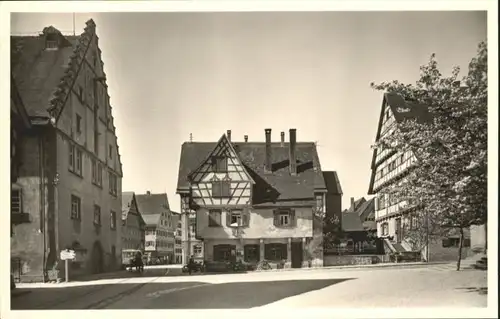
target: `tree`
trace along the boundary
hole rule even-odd
[[[419,208],[415,214],[426,234],[433,235],[442,234],[451,230],[458,230],[460,237],[457,267],[459,271],[465,230],[473,225],[481,225],[487,223],[487,42],[481,42],[478,47],[477,55],[470,61],[468,73],[459,81],[458,77],[460,71],[459,67],[454,67],[451,76],[443,77],[439,70],[433,53],[428,64],[421,67],[420,79],[414,85],[401,83],[397,81],[371,84],[372,88],[400,94],[406,101],[426,106],[430,115],[429,122],[415,119],[408,119],[398,123],[394,133],[378,141],[375,146],[394,150],[401,152],[411,151],[417,159],[416,163],[405,178],[384,190],[401,200],[415,201]]]
[[[336,215],[331,216],[327,215],[323,217],[323,240],[325,249],[330,249],[338,246],[345,237],[345,235],[342,230],[340,218]]]

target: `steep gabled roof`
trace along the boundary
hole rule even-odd
[[[407,119],[416,119],[417,122],[422,124],[432,122],[432,116],[427,105],[406,101],[400,94],[394,93],[384,93],[375,141],[379,141],[381,132],[385,107],[387,104],[393,115],[396,123],[400,123]],[[373,194],[373,185],[377,168],[375,163],[376,159],[377,149],[374,149],[372,155],[371,168],[372,170],[369,187],[368,194]]]
[[[364,202],[357,208],[355,212],[360,216],[361,220],[364,220],[370,213],[374,211],[374,202],[375,198],[372,198]]]
[[[132,207],[132,205],[136,205],[136,211],[140,218],[140,223],[145,223],[144,219],[137,205],[137,201],[134,192],[122,192],[122,220],[126,220],[128,217],[129,212]]]
[[[170,210],[169,207],[168,198],[166,193],[154,194],[148,193],[150,194],[137,194],[135,195],[138,206],[143,217],[147,215],[157,214],[161,214],[163,212]]]
[[[323,171],[323,175],[326,187],[329,193],[343,195],[340,182],[336,171]]]
[[[64,35],[58,30],[52,26],[46,27],[39,36],[11,36],[11,71],[19,94],[22,98],[28,115],[32,123],[47,123],[48,119],[53,118],[58,121],[68,98],[75,83],[88,50],[93,39],[98,37],[95,31],[96,25],[91,18],[87,23],[83,33],[78,36],[70,36]],[[47,36],[55,36],[59,41],[59,48],[55,50],[45,49],[45,41]],[[122,166],[118,143],[117,144],[117,152],[119,164],[119,175],[122,176]],[[114,132],[113,117],[110,110],[110,120]],[[101,50],[97,49],[102,66]],[[104,86],[106,76],[103,72]]]
[[[18,91],[16,83],[11,72],[11,112],[17,115],[17,119],[22,125],[22,127],[26,129],[32,127],[25,107],[21,97]],[[11,126],[14,119],[11,117]]]
[[[314,191],[326,191],[326,184],[320,166],[316,145],[312,142],[296,142],[297,175],[293,176],[289,171],[289,143],[271,143],[271,152],[272,172],[266,173],[264,168],[265,162],[266,142],[231,142],[236,153],[254,182],[254,189],[267,189],[274,194],[271,200],[267,197],[254,192],[253,205],[274,205],[279,203],[288,205],[301,204],[314,205]],[[182,145],[177,187],[178,193],[189,190],[190,185],[188,177],[191,172],[197,169],[210,154],[217,144],[213,142],[187,142]]]

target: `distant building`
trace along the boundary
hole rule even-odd
[[[376,234],[375,212],[374,205],[374,198],[367,200],[363,197],[357,200],[351,197],[351,203],[350,207],[342,212],[342,229],[349,244],[348,247],[349,252],[356,253],[374,253],[376,250],[376,244],[375,240]]]
[[[414,251],[420,247],[425,247],[421,251],[423,260],[429,257],[429,261],[454,260],[457,255],[459,233],[451,234],[445,238],[440,238],[429,236],[429,240],[424,243],[413,243],[408,237],[408,231],[417,227],[423,227],[413,215],[420,209],[416,202],[402,198],[396,198],[383,193],[386,188],[404,178],[411,170],[418,160],[413,152],[400,153],[395,150],[383,149],[374,149],[371,166],[372,171],[368,194],[376,196],[375,203],[375,219],[378,237],[383,238],[386,252],[403,252]],[[406,119],[415,119],[420,123],[429,122],[432,118],[427,106],[406,101],[399,95],[394,93],[385,93],[383,99],[376,137],[376,141],[393,132],[397,129],[396,124]],[[470,233],[466,229],[464,244],[464,252],[463,256],[467,256],[470,245]]]
[[[149,190],[146,194],[136,195],[138,206],[146,225],[145,228],[145,255],[150,261],[164,263],[173,263],[175,260],[175,231],[177,227],[175,220],[177,213],[171,211],[169,206],[167,193],[152,194]]]
[[[175,264],[183,264],[183,258],[182,260],[183,255],[182,244],[182,228],[183,230],[181,216],[178,212],[174,216],[174,222],[176,226],[175,235],[175,242],[174,246],[175,258]]]
[[[265,142],[249,142],[245,136],[245,142],[232,142],[230,130],[216,142],[187,142],[182,145],[177,192],[181,197],[181,212],[185,225],[185,233],[189,234],[190,227],[194,228],[196,241],[193,243],[192,237],[184,236],[184,256],[194,255],[209,261],[243,260],[254,264],[265,259],[275,263],[284,262],[284,267],[322,266],[323,260],[322,237],[322,222],[320,216],[324,214],[327,189],[321,168],[315,142],[296,142],[296,129],[290,129],[290,143],[285,143],[285,133],[281,132],[281,141],[271,142],[271,129],[265,129]],[[197,223],[187,222],[190,218]],[[196,251],[196,247],[204,248]]]
[[[14,90],[11,97],[11,103],[17,104],[22,101],[32,128],[24,134],[13,136],[15,146],[15,157],[12,178],[17,177],[12,185],[11,212],[13,223],[13,235],[11,239],[11,257],[19,265],[20,281],[41,281],[54,280],[64,276],[64,264],[59,259],[60,251],[67,248],[75,250],[77,259],[70,263],[73,278],[80,275],[120,269],[121,227],[118,215],[121,209],[121,190],[122,168],[113,118],[94,20],[88,20],[82,34],[75,36],[65,36],[53,26],[46,27],[39,36],[11,36],[11,68]],[[16,119],[17,133],[21,122]]]
[[[121,218],[122,222],[122,250],[139,250],[143,251],[145,246],[145,222],[139,210],[134,192],[122,192],[122,214]]]

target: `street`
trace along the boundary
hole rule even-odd
[[[146,274],[140,277],[119,278],[75,283],[46,285],[42,288],[20,286],[19,291],[28,290],[32,292],[12,299],[12,309],[206,309],[245,309],[263,307],[410,307],[487,307],[487,273],[483,271],[465,269],[459,272],[454,271],[452,265],[435,265],[425,267],[356,269],[328,269],[300,270],[277,272],[257,272],[242,274],[197,275],[185,276],[150,276]]]

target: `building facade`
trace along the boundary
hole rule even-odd
[[[149,191],[145,194],[136,195],[138,206],[145,222],[145,255],[150,263],[156,263],[169,264],[175,262],[175,231],[177,226],[174,221],[176,213],[171,211],[169,207],[168,198],[166,193],[158,194],[153,194]]]
[[[138,207],[134,192],[122,192],[122,213],[121,217],[122,227],[122,250],[139,250],[144,251],[145,245],[145,222],[138,208]]]
[[[174,244],[175,264],[181,264],[183,263],[182,256],[182,229],[183,231],[181,215],[177,212],[174,216],[174,222],[176,226],[174,240],[175,240]]]
[[[429,236],[425,243],[412,243],[407,236],[408,231],[420,226],[414,214],[417,212],[418,206],[414,203],[404,199],[400,199],[389,196],[385,190],[390,186],[404,178],[417,162],[416,156],[410,151],[401,154],[395,150],[381,149],[374,149],[371,166],[372,172],[368,194],[376,196],[375,203],[375,221],[377,225],[377,236],[384,239],[386,252],[400,252],[421,250],[422,259],[431,261],[454,260],[458,252],[458,234],[451,234],[446,238]],[[376,137],[376,141],[394,132],[397,128],[397,123],[401,122],[406,119],[415,119],[420,123],[431,122],[431,116],[426,106],[405,101],[400,95],[393,93],[385,93],[382,104]],[[470,245],[470,236],[468,230],[465,235],[463,256],[467,256]],[[420,250],[416,247],[425,247]]]
[[[19,260],[22,268],[21,281],[37,281],[56,280],[60,271],[64,274],[64,263],[59,263],[59,252],[67,247],[76,251],[76,259],[70,263],[73,276],[119,269],[121,245],[121,224],[118,217],[121,207],[121,187],[122,169],[103,65],[94,21],[89,19],[83,33],[78,36],[64,36],[52,26],[45,28],[40,36],[11,37],[11,68],[18,91],[34,129],[18,142],[21,159],[16,186],[16,197],[13,201],[19,203],[21,212],[26,219],[14,226],[11,244],[11,257]]]
[[[296,141],[296,129],[290,129],[290,143],[285,143],[285,133],[281,132],[281,142],[271,142],[271,129],[265,129],[266,142],[248,142],[247,137],[244,142],[232,143],[230,130],[215,143],[202,143],[186,142],[182,147],[177,192],[181,198],[181,207],[184,220],[194,217],[195,224],[191,221],[185,229],[186,234],[194,231],[195,243],[185,236],[184,240],[185,258],[191,255],[199,256],[208,261],[240,260],[254,264],[264,259],[274,262],[284,262],[286,267],[302,267],[308,265],[322,266],[322,224],[320,216],[325,214],[325,196],[327,192],[315,144]]]

